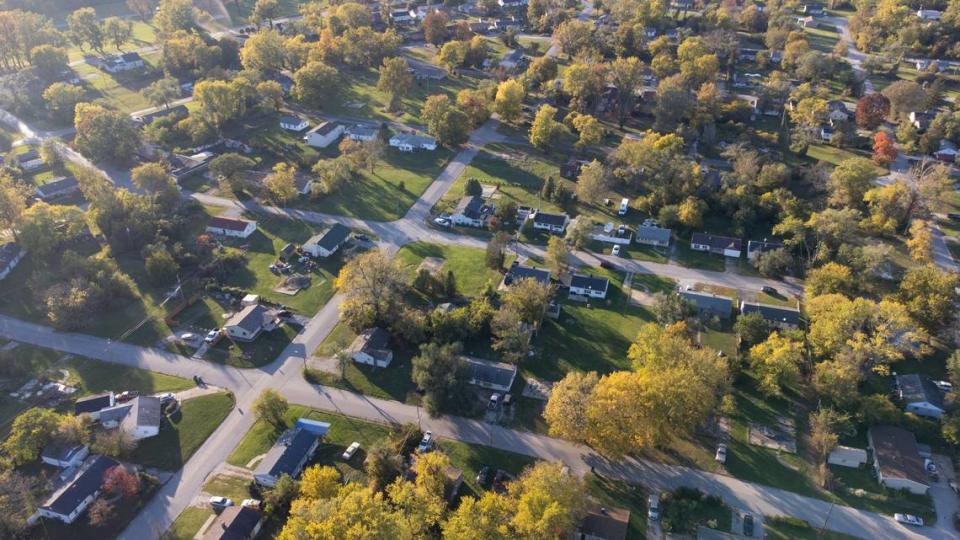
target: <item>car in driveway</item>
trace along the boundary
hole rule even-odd
[[[715,456],[715,460],[724,465],[727,458],[727,445],[722,443],[718,445],[718,447]]]
[[[220,330],[212,330],[208,332],[204,338],[205,343],[212,343],[217,339],[220,334]]]
[[[659,520],[660,515],[660,502],[658,494],[651,494],[648,499],[648,518],[653,521]]]
[[[131,400],[139,396],[139,391],[125,391],[116,395],[115,401],[119,403],[123,403]]]
[[[421,453],[429,452],[433,449],[434,443],[432,431],[426,431],[424,434],[422,439],[417,448],[417,451]]]
[[[452,221],[448,218],[442,217],[438,217],[433,219],[434,223],[440,226],[449,227],[452,225]]]
[[[742,524],[742,533],[744,536],[751,537],[754,535],[754,517],[750,514],[744,514]]]
[[[481,487],[485,487],[488,481],[490,473],[490,468],[488,465],[484,465],[479,471],[476,477],[476,483]]]
[[[210,506],[217,510],[217,509],[221,510],[228,507],[233,506],[233,501],[228,498],[220,496],[212,496],[209,500]]]
[[[900,523],[913,526],[923,526],[924,523],[922,518],[911,514],[896,513],[894,516],[895,520]]]
[[[167,392],[155,396],[159,398],[161,404],[165,404],[171,402],[175,400],[175,396],[172,392]]]
[[[360,448],[360,442],[354,441],[344,451],[341,456],[344,461],[349,461]]]

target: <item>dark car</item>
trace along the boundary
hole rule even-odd
[[[477,475],[476,480],[477,484],[481,487],[485,487],[488,481],[490,469],[488,465],[484,465],[480,470]]]
[[[601,258],[600,264],[601,268],[608,269],[614,269],[614,265],[610,262],[606,260],[602,259]]]
[[[778,293],[777,289],[773,287],[769,286],[763,286],[760,291],[769,295],[777,295]]]
[[[135,391],[124,391],[117,395],[115,399],[119,403],[123,403],[131,400],[138,396],[139,396],[139,392]]]
[[[950,220],[960,221],[960,213],[948,213],[947,216]]]
[[[754,533],[754,517],[750,514],[744,514],[743,519],[743,528],[742,528],[744,536],[752,537]]]

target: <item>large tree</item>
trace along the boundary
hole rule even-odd
[[[388,95],[388,111],[397,111],[403,99],[407,94],[412,86],[413,82],[413,78],[408,69],[408,63],[406,59],[401,57],[385,59],[379,71],[379,78],[377,88]]]
[[[265,389],[259,394],[253,405],[253,411],[257,418],[263,420],[278,429],[282,429],[286,427],[286,423],[285,416],[289,407],[287,400],[281,396],[276,390],[270,389]]]
[[[132,159],[140,145],[140,134],[127,114],[107,109],[99,105],[82,103],[76,106],[75,121],[76,135],[73,143],[80,152],[96,161],[109,161],[117,163],[125,163]]]
[[[748,359],[751,367],[758,377],[760,390],[768,396],[781,396],[784,388],[788,388],[800,382],[801,366],[804,360],[803,343],[774,332],[763,342],[752,347],[749,352]]]
[[[469,136],[469,120],[466,115],[455,107],[448,96],[443,94],[429,96],[423,106],[421,115],[427,126],[427,131],[436,138],[442,144],[450,146],[460,145],[466,142]]]
[[[279,202],[285,203],[290,201],[297,197],[296,178],[297,171],[295,166],[288,163],[277,163],[274,167],[271,174],[267,176],[264,181],[264,185],[271,197]]]
[[[294,73],[294,86],[292,92],[294,98],[311,106],[320,108],[335,98],[341,82],[339,74],[335,68],[321,62],[310,62]]]
[[[522,84],[512,78],[502,82],[498,87],[495,99],[494,107],[495,111],[505,123],[515,123],[520,117],[522,113],[522,103],[525,96],[525,92]]]
[[[889,99],[882,94],[874,92],[863,96],[856,102],[855,117],[857,125],[868,130],[873,130],[880,126],[890,112],[891,104]]]
[[[399,315],[402,304],[402,295],[406,288],[406,279],[396,263],[385,253],[380,251],[371,251],[350,259],[340,272],[336,281],[336,285],[345,298],[340,306],[340,314],[352,328],[359,330],[376,325],[389,326]]]
[[[864,194],[872,187],[877,175],[876,168],[870,160],[858,157],[844,160],[834,170],[829,177],[828,186],[830,193],[829,202],[835,206],[862,207]]]
[[[461,348],[459,344],[447,344],[429,343],[421,346],[419,355],[412,359],[412,380],[424,394],[423,406],[430,416],[435,416],[443,410],[462,392],[466,377],[465,365],[460,358]]]

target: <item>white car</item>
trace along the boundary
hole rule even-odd
[[[180,336],[180,340],[187,342],[194,340],[197,336],[195,334],[191,333],[185,333]]]
[[[248,507],[258,509],[261,507],[261,501],[256,499],[244,499],[241,504],[242,507]]]
[[[648,499],[648,518],[653,521],[659,520],[660,515],[659,496],[656,494],[651,494]]]
[[[909,514],[896,513],[894,517],[897,522],[909,525],[918,526],[923,526],[924,524],[922,518]]]
[[[433,436],[431,431],[426,431],[422,439],[417,448],[418,452],[422,453],[429,452],[433,447]]]
[[[434,219],[434,223],[441,226],[450,226],[451,222],[450,219],[442,217],[438,217]]]
[[[727,456],[727,448],[726,444],[721,443],[718,447],[715,456],[715,460],[723,465],[725,463]]]
[[[348,461],[353,457],[360,447],[360,443],[355,441],[345,449],[341,456],[343,460]]]
[[[614,245],[612,249],[611,254],[614,256],[620,256],[621,250],[621,246],[619,245]]]
[[[219,335],[219,330],[210,330],[206,335],[204,339],[205,343],[210,343],[214,342]]]
[[[233,506],[233,501],[228,498],[220,496],[212,496],[209,500],[210,506],[216,509],[218,508],[221,509]]]
[[[160,399],[161,404],[164,404],[172,401],[175,400],[175,395],[170,392],[166,392],[168,393],[163,393],[156,396]]]

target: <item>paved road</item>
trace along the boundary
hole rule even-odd
[[[848,45],[847,54],[846,58],[853,68],[856,73],[863,79],[865,94],[874,93],[874,87],[862,65],[866,55],[857,49],[851,33],[849,29],[849,22],[847,18],[829,16],[821,18],[823,21],[835,26],[839,31],[841,35],[841,39],[846,41]]]

